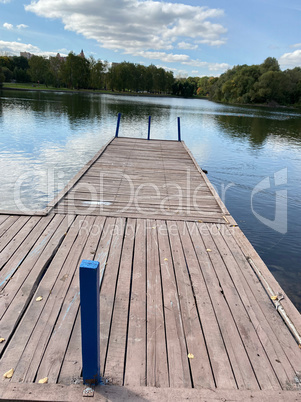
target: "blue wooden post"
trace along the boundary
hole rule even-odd
[[[99,262],[88,260],[82,260],[80,267],[80,293],[81,315],[81,327],[82,349],[83,378],[84,384],[95,385],[101,382],[100,369],[100,328],[99,305]]]
[[[118,113],[117,125],[116,130],[115,137],[118,137],[120,122],[121,117],[121,113]]]
[[[181,136],[180,121],[180,117],[176,118],[178,119],[178,141],[181,141]]]
[[[148,132],[148,140],[150,140],[150,135],[151,121],[151,116],[149,116]]]

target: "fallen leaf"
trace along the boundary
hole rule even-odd
[[[211,252],[212,250],[208,248],[207,251],[207,252]]]
[[[203,223],[203,221],[202,220],[198,220],[199,223]]]
[[[276,295],[272,296],[271,297],[272,300],[277,300],[278,298],[278,296]]]
[[[36,298],[37,303],[38,302],[44,299],[42,298],[44,297],[40,296]]]
[[[191,353],[189,353],[188,356],[189,359],[193,359],[194,357],[195,356]]]
[[[10,370],[6,372],[3,376],[5,378],[9,378],[7,379],[12,378],[14,371],[14,369],[10,369]]]
[[[168,259],[166,258],[164,258],[164,261],[168,261]]]
[[[47,377],[40,379],[38,382],[38,383],[43,384],[49,383],[48,382],[48,377]]]
[[[0,343],[4,342],[5,340],[5,338],[0,338]]]
[[[64,282],[68,277],[70,275],[66,274],[60,279],[60,280]]]
[[[152,227],[152,229],[156,229],[156,227]]]

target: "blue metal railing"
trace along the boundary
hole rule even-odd
[[[121,118],[121,113],[118,113],[117,123],[115,137],[118,137],[119,133],[120,122]],[[178,133],[178,141],[181,141],[181,132],[180,121],[180,117],[177,117]],[[151,131],[150,133],[151,127],[151,116],[149,116],[148,123],[148,133],[147,140],[151,140],[150,139]]]

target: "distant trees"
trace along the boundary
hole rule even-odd
[[[87,59],[81,55],[75,55],[72,51],[66,58],[56,57],[51,57],[48,59],[42,56],[33,56],[28,60],[23,57],[14,57],[0,56],[0,67],[2,67],[4,76],[4,81],[30,82],[50,85],[56,87],[66,87],[72,89],[108,89],[120,91],[146,92],[157,93],[171,93],[174,80],[173,73],[157,67],[153,65],[146,67],[142,65],[127,62],[117,63],[113,63],[110,67],[107,61],[96,60],[93,56]]]
[[[81,55],[75,55],[72,51],[66,58],[56,57],[47,58],[40,56],[33,56],[28,60],[23,57],[16,57],[0,56],[0,83],[9,81],[39,83],[58,88],[63,87],[73,89],[88,89],[99,90],[103,89],[115,91],[170,94],[175,96],[190,97],[194,96],[207,97],[211,100],[230,103],[249,104],[263,103],[284,105],[301,104],[301,67],[281,71],[278,61],[270,56],[261,65],[238,65],[228,70],[219,77],[192,77],[175,79],[172,72],[156,66],[152,64],[148,66],[126,62],[110,64],[106,61],[96,60],[93,56],[87,59]]]
[[[245,65],[240,66],[236,66],[227,71],[214,81],[212,86],[208,88],[206,79],[201,78],[199,82],[198,95],[209,96],[210,99],[223,102],[247,104],[250,103],[263,103],[284,105],[295,104],[301,104],[301,68],[297,67],[292,70],[281,71],[278,62],[275,58],[268,57],[261,65],[253,65],[249,66]]]
[[[2,87],[3,83],[5,80],[5,75],[4,75],[2,67],[0,67],[0,87]]]
[[[14,56],[12,57],[4,56],[0,56],[0,66],[5,77],[5,81],[15,80],[18,82],[30,82],[30,77],[28,73],[29,66],[27,58]]]
[[[146,67],[142,65],[126,62],[114,64],[108,69],[108,86],[111,90],[140,92],[165,93],[170,93],[171,91],[174,80],[173,73],[157,67],[153,65]]]

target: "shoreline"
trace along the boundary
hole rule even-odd
[[[198,96],[188,97],[178,96],[170,94],[160,94],[129,92],[123,92],[100,90],[93,90],[89,89],[85,90],[68,89],[38,88],[36,87],[28,88],[8,87],[4,85],[0,89],[0,90],[35,92],[42,92],[78,94],[90,94],[119,96],[146,97],[172,98],[195,99],[208,100],[208,101],[227,106],[250,107],[263,107],[269,109],[290,109],[297,110],[301,111],[301,106],[295,105],[276,105],[257,103],[250,103],[246,104],[240,103],[229,103],[213,100],[207,97],[202,97]]]
[[[92,90],[86,89],[88,90],[64,89],[42,88],[38,88],[34,87],[30,88],[23,88],[11,87],[3,86],[0,90],[22,91],[43,92],[54,92],[65,93],[74,94],[72,93],[79,94],[85,94],[112,95],[127,96],[150,97],[178,98],[180,97],[175,95],[169,94],[157,94],[147,93],[127,92],[123,92],[100,90]],[[191,99],[195,98],[202,99],[198,97],[189,98]]]

